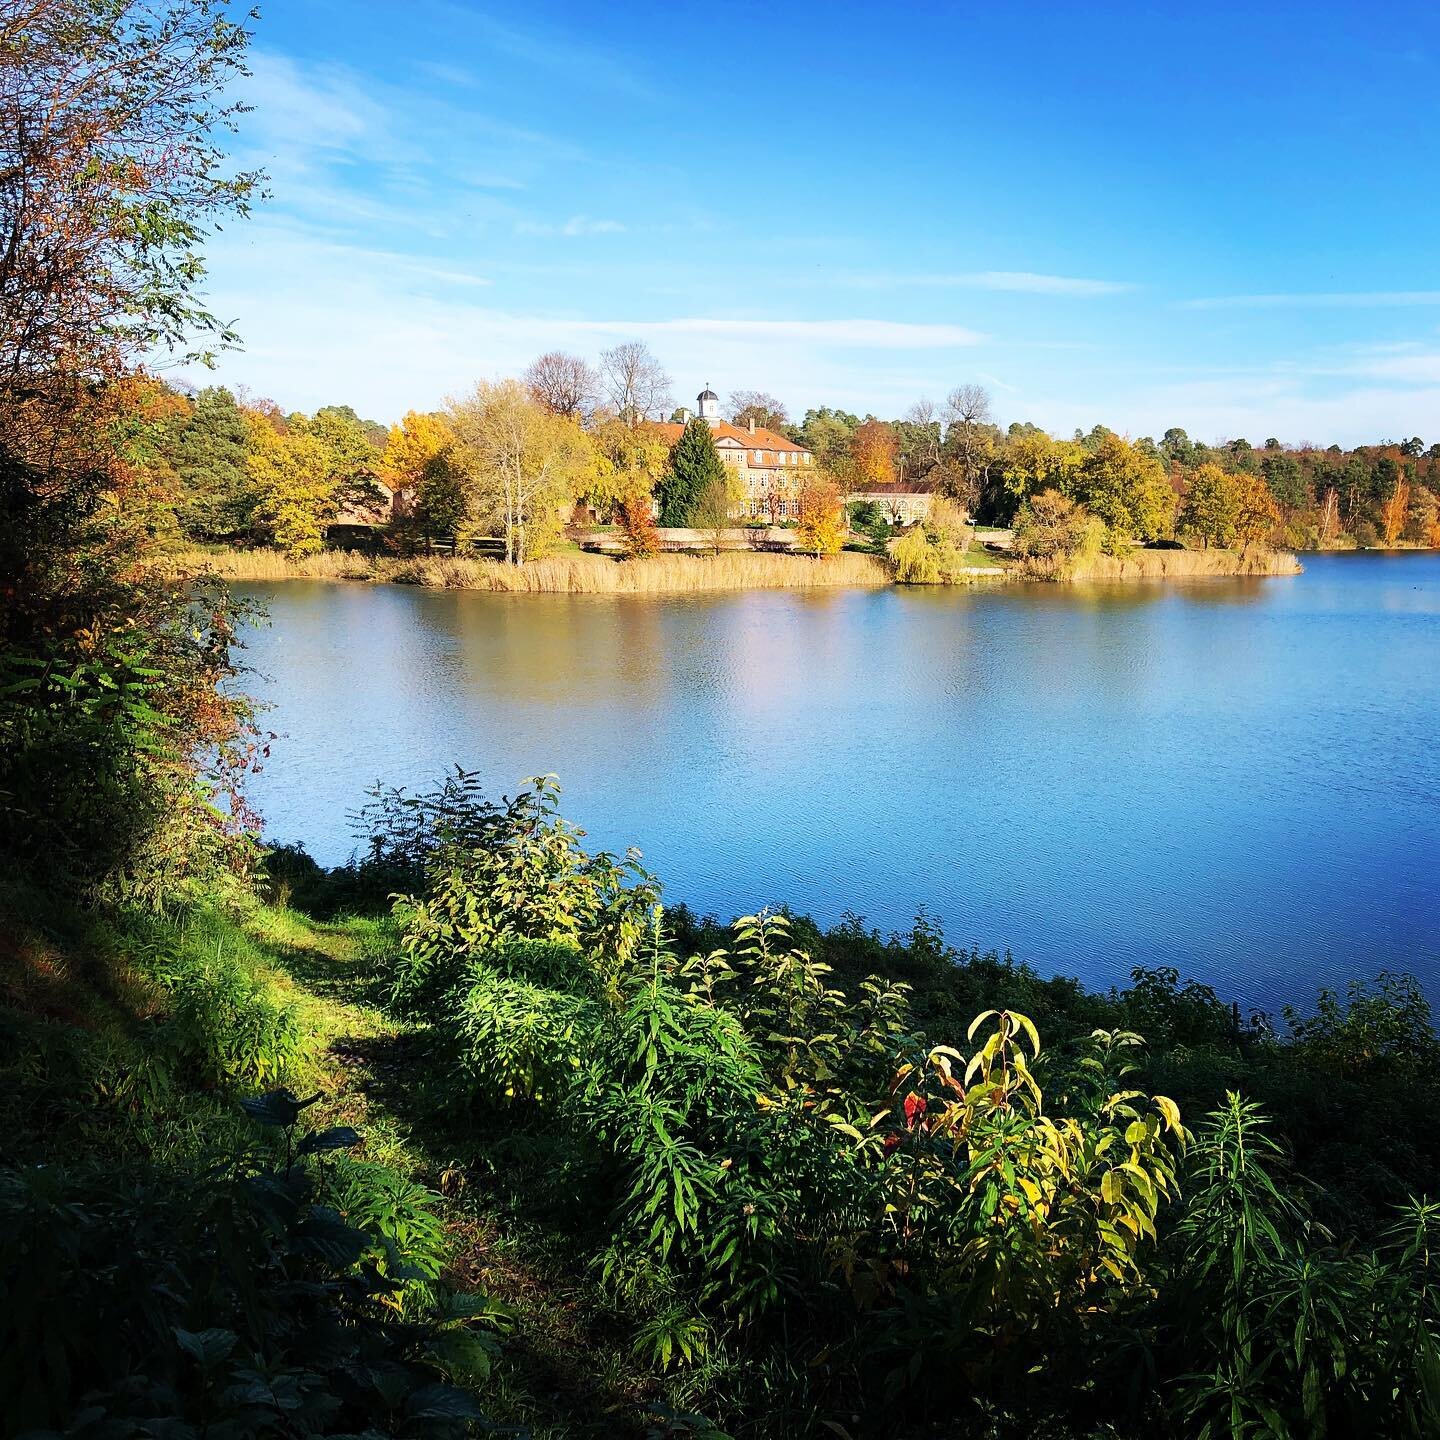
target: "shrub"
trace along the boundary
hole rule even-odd
[[[410,1286],[420,1285],[422,1293],[440,1276],[447,1253],[444,1229],[435,1209],[440,1197],[387,1166],[346,1159],[328,1169],[321,1182],[325,1198],[348,1224],[366,1233],[374,1242],[361,1258],[361,1263],[372,1262],[381,1276]]]
[[[896,565],[896,578],[900,583],[913,584],[937,584],[941,582],[941,574],[939,562],[922,527],[916,525],[895,542],[891,552]]]
[[[1046,490],[1024,501],[1016,518],[1013,543],[1015,552],[1028,563],[1028,568],[1038,574],[1063,575],[1077,560],[1098,549],[1105,530],[1074,501],[1055,490]]]
[[[482,957],[472,965],[469,982],[447,996],[447,1012],[440,1022],[454,1042],[455,1066],[470,1098],[494,1105],[517,1101],[533,1101],[553,1106],[577,1084],[584,1054],[590,1047],[596,1022],[594,1007],[584,999],[497,974]]]
[[[423,829],[410,843],[423,865],[427,887],[422,895],[400,897],[396,908],[405,920],[401,954],[392,982],[397,1002],[422,1012],[460,980],[469,958],[512,940],[570,942],[584,949],[602,982],[612,984],[650,924],[659,889],[631,852],[621,859],[604,852],[590,855],[579,845],[584,833],[557,816],[558,788],[551,777],[539,777],[530,788],[498,807],[471,797],[432,821],[424,808],[417,810]]]

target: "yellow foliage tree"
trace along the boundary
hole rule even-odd
[[[587,434],[594,453],[591,474],[578,491],[576,498],[588,504],[602,517],[609,518],[617,514],[632,501],[643,500],[648,504],[653,494],[655,483],[666,473],[671,447],[659,430],[648,424],[630,426],[617,416],[607,415],[599,420]]]
[[[1384,542],[1387,546],[1393,546],[1400,537],[1406,526],[1409,516],[1411,492],[1409,484],[1403,480],[1397,480],[1390,496],[1381,506],[1381,517]]]
[[[1181,531],[1201,541],[1204,546],[1230,547],[1265,543],[1280,520],[1279,510],[1262,477],[1245,473],[1233,474],[1210,462],[1198,467],[1191,475],[1177,521]]]
[[[263,414],[248,412],[249,432],[245,465],[261,496],[257,514],[277,545],[295,555],[313,554],[323,548],[325,529],[337,513],[336,482],[331,478],[331,455],[321,438],[302,429],[280,433]]]
[[[1055,486],[1103,521],[1114,537],[1163,538],[1171,533],[1174,526],[1176,499],[1163,464],[1118,435],[1105,433],[1068,482]]]
[[[503,528],[507,561],[518,564],[545,554],[560,535],[562,509],[593,480],[596,452],[576,420],[550,412],[518,381],[481,382],[467,398],[449,401],[446,417],[455,439],[450,459],[467,492],[472,518],[492,513]]]
[[[442,415],[412,411],[406,413],[401,422],[390,427],[380,462],[380,476],[393,491],[402,491],[419,484],[434,461],[448,450],[453,440],[448,424]]]
[[[1072,441],[1057,441],[1043,431],[1035,430],[1014,436],[1005,450],[1000,475],[1003,490],[1019,505],[1048,489],[1065,494],[1071,489],[1086,457],[1084,447]]]
[[[799,496],[800,521],[797,536],[799,548],[817,556],[837,554],[844,544],[845,530],[841,495],[834,481],[822,472],[816,472],[807,477]]]
[[[871,419],[858,426],[851,439],[850,458],[857,488],[894,483],[898,450],[898,442],[893,428],[885,422]]]

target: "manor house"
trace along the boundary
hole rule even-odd
[[[772,430],[756,426],[752,419],[745,425],[734,425],[720,418],[720,398],[708,387],[697,396],[698,416],[706,420],[721,459],[743,477],[746,498],[738,513],[746,517],[768,518],[772,522],[799,517],[799,494],[804,468],[814,462],[810,451]],[[678,413],[678,421],[654,426],[672,446],[678,441],[692,413],[683,407]]]

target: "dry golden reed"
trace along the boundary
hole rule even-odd
[[[624,561],[583,554],[553,556],[514,567],[498,561],[452,556],[374,557],[355,552],[330,551],[293,559],[277,550],[183,551],[174,558],[178,568],[207,570],[234,581],[273,581],[293,579],[361,580],[416,584],[429,587],[536,593],[675,593],[720,590],[884,585],[890,583],[890,571],[878,557],[847,551],[819,560],[803,556],[749,552],[723,553],[713,556],[670,554]]]
[[[1265,576],[1299,574],[1302,568],[1295,555],[1290,552],[1251,547],[1238,552],[1227,550],[1136,550],[1125,556],[1095,555],[1082,560],[1069,577],[1078,580],[1123,580],[1156,578],[1175,579],[1230,576]]]

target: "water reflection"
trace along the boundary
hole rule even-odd
[[[267,590],[275,625],[251,637],[282,739],[256,796],[277,838],[303,838],[322,860],[340,860],[351,846],[343,818],[372,778],[422,784],[455,759],[477,768],[497,792],[541,770],[563,776],[567,811],[605,845],[640,844],[674,897],[726,914],[785,899],[832,921],[847,908],[899,927],[924,903],[946,919],[953,939],[1011,948],[1038,964],[1106,984],[1139,963],[1172,963],[1260,1003],[1325,978],[1391,965],[1434,972],[1440,960],[1440,747],[1440,556],[1314,556],[1296,579],[948,591],[765,592],[707,597],[505,596],[296,583]]]

